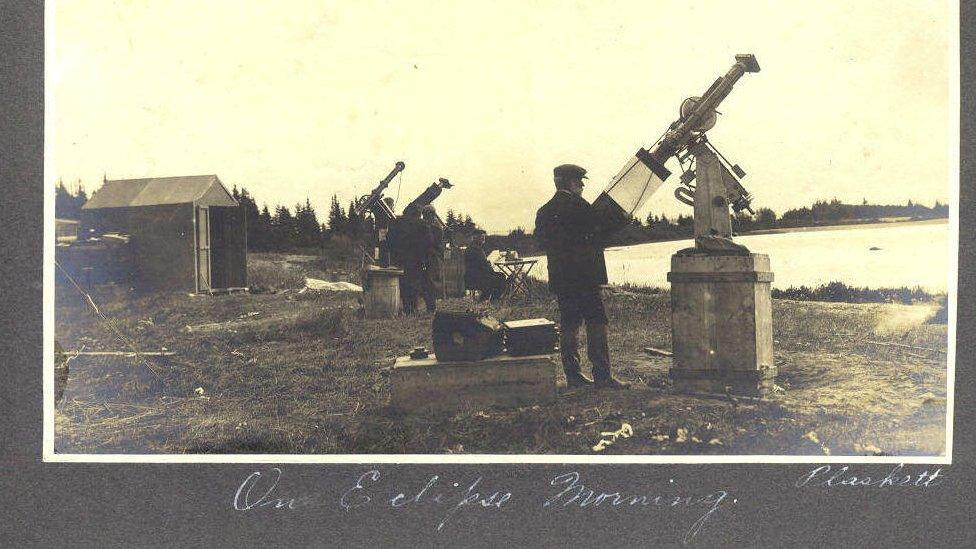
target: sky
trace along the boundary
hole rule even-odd
[[[259,203],[293,205],[309,197],[323,221],[333,193],[344,203],[371,190],[402,159],[407,169],[387,189],[401,207],[441,176],[457,184],[434,202],[439,211],[460,210],[493,233],[533,225],[535,212],[553,193],[552,168],[562,162],[583,165],[591,177],[583,196],[592,200],[635,151],[654,142],[675,118],[682,99],[699,94],[731,67],[735,53],[755,53],[762,72],[744,75],[723,105],[709,140],[748,173],[742,184],[754,195],[753,207],[770,207],[778,212],[835,197],[846,202],[891,203],[949,201],[950,102],[950,13],[955,1],[692,2],[650,1],[576,2],[537,0],[478,2],[289,1],[285,2],[62,0],[54,8],[54,34],[47,76],[53,99],[53,171],[47,181],[82,182],[90,193],[102,180],[216,173],[227,186],[245,186]],[[691,214],[691,208],[674,200],[675,174],[639,213]]]

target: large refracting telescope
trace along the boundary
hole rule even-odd
[[[761,396],[771,391],[778,371],[773,359],[771,303],[772,274],[768,255],[755,253],[732,241],[730,210],[751,212],[750,197],[740,183],[745,173],[719,153],[704,135],[716,124],[718,106],[728,96],[736,82],[747,72],[759,72],[759,66],[754,55],[736,55],[736,62],[726,75],[717,79],[702,96],[687,98],[681,106],[678,118],[652,147],[640,150],[611,181],[593,205],[611,230],[629,224],[634,214],[671,174],[664,163],[675,156],[683,172],[674,197],[694,207],[694,247],[681,250],[673,255],[668,279],[671,284],[672,363],[669,373],[674,390],[683,392]]]
[[[730,165],[705,138],[705,132],[713,128],[717,120],[716,109],[729,94],[737,81],[746,73],[761,70],[753,54],[735,55],[736,62],[726,74],[715,81],[702,96],[688,98],[681,105],[679,117],[652,147],[640,149],[611,180],[594,204],[609,227],[620,228],[629,224],[634,215],[672,174],[664,165],[672,157],[676,157],[683,167],[701,151],[715,153],[728,176],[725,182],[724,206],[731,206],[735,211],[746,210],[751,211],[749,195],[741,185],[740,180],[744,173],[738,166]],[[682,185],[675,192],[675,196],[684,203],[693,204],[695,171],[686,169],[681,178]]]

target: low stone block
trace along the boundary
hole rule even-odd
[[[553,402],[556,397],[556,366],[550,355],[519,356],[515,357],[504,355],[477,361],[455,362],[439,362],[433,355],[425,359],[397,358],[391,373],[391,406],[402,411],[448,411],[468,408],[478,409],[494,406],[511,407]]]

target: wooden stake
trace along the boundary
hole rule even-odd
[[[113,351],[69,351],[64,353],[65,355],[76,356],[122,356],[126,357],[147,356],[161,357],[176,356],[175,352],[168,351],[150,352],[135,352]]]
[[[943,350],[925,347],[915,346],[891,342],[882,342],[867,340],[864,341],[867,343],[882,346],[894,347],[925,351],[936,352],[946,354],[946,351]]]
[[[644,351],[649,354],[666,357],[673,357],[673,353],[669,351],[652,347],[644,347]]]

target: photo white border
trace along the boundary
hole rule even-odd
[[[562,464],[569,463],[592,464],[793,464],[797,463],[890,464],[952,464],[955,377],[958,276],[960,161],[960,53],[959,0],[946,0],[949,17],[948,61],[949,65],[949,209],[948,330],[946,424],[946,454],[938,456],[834,456],[812,455],[590,455],[480,454],[113,454],[67,454],[54,452],[54,346],[55,172],[55,152],[52,138],[57,113],[52,87],[48,85],[56,61],[55,0],[45,1],[44,155],[43,334],[43,406],[42,461],[56,463],[265,463],[354,464],[393,463],[416,464]]]

